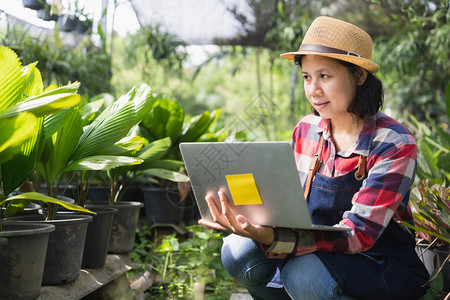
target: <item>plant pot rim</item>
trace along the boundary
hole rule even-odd
[[[119,211],[118,209],[112,206],[100,205],[95,206],[97,205],[86,204],[85,207],[86,208],[96,213],[98,214],[96,215],[112,214],[116,215]],[[82,213],[84,214],[91,215],[88,213]]]
[[[0,237],[22,236],[38,234],[49,233],[55,231],[55,225],[47,223],[35,222],[30,222],[17,220],[5,220],[2,225],[4,230],[0,232]]]
[[[67,213],[57,213],[56,219],[52,220],[44,220],[42,215],[38,215],[18,216],[10,217],[6,219],[7,221],[11,220],[12,221],[30,222],[54,224],[65,223],[69,222],[73,224],[91,222],[94,218],[90,215],[78,214],[69,212]]]
[[[102,207],[106,206],[113,207],[119,207],[120,205],[120,209],[133,208],[139,207],[143,207],[144,205],[144,203],[135,201],[120,201],[113,204],[114,205],[109,205],[109,203],[107,202],[96,202],[88,203],[84,206],[89,209],[89,207]]]

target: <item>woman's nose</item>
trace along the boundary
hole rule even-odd
[[[323,96],[323,91],[320,85],[317,81],[314,80],[310,86],[310,95],[313,96]]]

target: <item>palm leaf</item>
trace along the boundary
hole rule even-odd
[[[103,149],[112,145],[127,135],[131,128],[140,122],[140,118],[143,114],[143,112],[148,111],[153,99],[150,89],[146,89],[142,86],[138,89],[134,88],[127,94],[122,96],[115,102],[106,108],[84,131],[79,141],[77,148],[72,156],[72,160],[76,160],[97,153]]]
[[[100,170],[104,171],[123,166],[127,166],[136,165],[142,163],[142,159],[125,156],[89,156],[91,157],[83,158],[71,163],[64,169],[64,172],[70,171],[81,170],[94,170],[98,171]]]
[[[152,160],[148,161],[144,161],[141,165],[136,166],[137,171],[138,170],[142,170],[154,168],[161,169],[165,169],[175,171],[181,170],[179,169],[184,166],[184,165],[183,161],[174,160],[166,159],[157,159],[159,160],[152,161]]]
[[[154,104],[149,114],[143,119],[142,123],[145,127],[151,136],[157,139],[161,139],[166,137],[170,137],[174,142],[181,133],[184,120],[184,111],[182,107],[174,101],[167,99],[158,99]]]
[[[74,210],[84,212],[95,214],[91,211],[78,205],[74,204],[61,200],[56,199],[39,193],[33,192],[28,192],[30,193],[25,193],[16,195],[8,198],[0,202],[0,206],[3,205],[8,202],[15,201],[27,201],[28,204],[30,200],[32,200],[39,201],[47,203],[51,203],[60,205],[70,210]]]
[[[122,139],[113,145],[101,150],[98,154],[97,152],[96,155],[118,155],[133,156],[144,146],[142,145],[149,144],[147,140],[141,137],[137,136],[131,137],[126,137]]]
[[[0,45],[0,112],[4,110],[18,102],[23,98],[22,91],[23,85],[26,78],[23,76],[22,69],[22,65],[16,53],[12,50],[6,47]]]
[[[28,97],[30,97],[42,94],[43,92],[44,87],[40,71],[36,68],[36,66],[37,62],[34,63],[29,65],[25,67],[28,71],[28,74],[27,78],[25,82],[25,86],[23,90],[24,95]]]
[[[39,120],[32,114],[26,112],[13,117],[4,119],[0,119],[0,164],[5,162],[12,158],[15,154],[19,153],[22,146],[28,139],[35,135],[38,129]]]
[[[22,184],[28,177],[34,169],[38,157],[39,149],[38,145],[43,133],[43,118],[40,118],[36,129],[36,133],[21,146],[20,152],[16,154],[13,158],[1,165],[1,169],[3,181],[3,185],[4,193],[7,195],[12,192]]]
[[[27,101],[23,101],[0,112],[0,118],[11,117],[26,111],[34,114],[39,117],[54,113],[64,108],[76,105],[80,102],[81,98],[79,94],[67,93],[63,93],[59,94],[44,94],[28,98]]]
[[[148,169],[141,172],[144,173],[144,174],[172,181],[177,182],[185,182],[189,181],[189,177],[185,175],[178,172],[164,169],[158,169],[154,168],[156,169]]]
[[[82,133],[81,117],[79,113],[79,109],[75,107],[59,112],[66,117],[63,120],[62,126],[46,140],[45,147],[38,163],[37,164],[37,169],[46,180],[48,185],[52,186],[54,182],[58,179],[60,175],[70,162],[70,158]],[[61,122],[60,118],[52,118],[51,120]],[[48,125],[52,128],[54,128],[48,124],[49,123],[43,125]]]
[[[167,138],[160,139],[155,141],[144,147],[137,153],[137,157],[138,157],[146,161],[151,161],[156,160],[161,158],[166,154],[169,149],[171,145],[171,140],[168,136]]]

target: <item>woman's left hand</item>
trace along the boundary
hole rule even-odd
[[[221,209],[218,208],[213,200],[212,196],[209,193],[205,198],[212,216],[213,221],[209,221],[201,218],[197,223],[210,227],[214,229],[231,232],[235,234],[250,238],[256,241],[270,246],[274,240],[274,232],[272,227],[255,225],[250,222],[242,215],[235,215],[230,206],[227,197],[223,192],[218,191]]]

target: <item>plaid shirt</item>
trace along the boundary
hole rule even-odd
[[[263,247],[268,257],[283,258],[290,254],[297,255],[302,255],[316,251],[330,252],[335,251],[350,254],[361,252],[370,249],[383,232],[392,218],[399,220],[412,220],[411,212],[405,197],[409,192],[415,176],[417,148],[412,134],[396,121],[381,112],[366,120],[357,143],[348,150],[336,153],[330,131],[330,122],[312,114],[304,117],[295,128],[292,137],[291,143],[293,147],[297,166],[303,186],[322,133],[325,140],[321,157],[322,163],[319,173],[331,177],[344,175],[356,168],[359,155],[367,156],[367,176],[364,180],[361,189],[352,197],[352,209],[344,213],[343,217],[338,226],[348,226],[353,230],[341,233],[282,228],[275,228],[275,239],[272,245]]]

